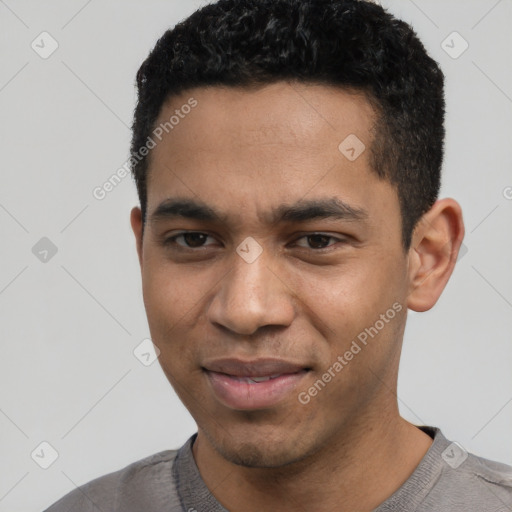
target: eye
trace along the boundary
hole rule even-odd
[[[205,241],[209,238],[214,238],[209,235],[205,233],[197,232],[183,232],[168,238],[164,239],[164,245],[169,246],[176,246],[187,249],[192,249],[205,246]],[[185,243],[179,243],[178,240],[181,240]],[[208,244],[207,246],[212,244]]]
[[[302,245],[298,243],[296,244],[300,247],[311,248],[309,249],[319,250],[327,248],[333,245],[332,243],[329,243],[329,241],[339,242],[343,243],[345,241],[343,239],[337,238],[327,234],[319,233],[312,234],[306,235],[297,240],[306,240],[307,245]]]
[[[212,243],[206,243],[209,238],[214,240],[213,236],[200,232],[182,232],[167,238],[163,242],[164,246],[169,246],[180,249],[196,249],[213,245]],[[302,248],[318,251],[329,248],[338,242],[343,243],[344,239],[336,237],[323,233],[313,233],[301,237],[297,240],[296,245]],[[301,243],[299,241],[306,241]]]

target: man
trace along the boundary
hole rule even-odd
[[[198,431],[180,449],[161,452],[84,485],[50,507],[49,511],[226,511],[419,511],[504,511],[512,508],[512,468],[470,454],[446,439],[438,428],[412,425],[399,416],[396,396],[398,365],[408,309],[420,312],[433,308],[452,273],[464,234],[461,207],[452,198],[438,200],[444,136],[443,75],[410,27],[371,2],[351,0],[222,0],[204,7],[163,35],[137,74],[138,98],[133,129],[132,162],[141,205],[132,210],[131,218],[142,274],[144,300],[151,334],[163,371],[198,425]]]

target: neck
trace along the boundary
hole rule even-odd
[[[193,453],[201,475],[207,486],[218,501],[231,512],[255,512],[263,510],[282,512],[301,510],[314,510],[318,512],[345,510],[372,511],[394,493],[410,476],[432,444],[432,438],[400,417],[397,409],[393,414],[373,423],[365,422],[363,426],[355,425],[341,432],[324,447],[310,457],[280,468],[249,468],[236,465],[223,458],[212,446],[200,429],[193,447]]]

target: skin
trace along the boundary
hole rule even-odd
[[[450,197],[437,201],[416,226],[409,251],[401,246],[401,219],[396,189],[371,171],[369,157],[375,113],[362,94],[325,86],[281,82],[255,89],[213,87],[192,89],[170,100],[163,106],[158,122],[164,122],[193,95],[199,104],[151,151],[148,190],[148,214],[143,231],[140,208],[132,209],[131,218],[142,272],[143,294],[152,339],[160,351],[159,362],[167,377],[198,425],[198,435],[192,451],[202,477],[218,501],[230,511],[318,511],[347,510],[370,511],[382,503],[406,481],[431,445],[431,438],[399,416],[396,396],[398,368],[407,310],[426,311],[436,303],[454,268],[464,229],[460,205]],[[206,360],[219,357],[279,357],[311,368],[297,387],[276,405],[256,410],[235,410],[218,401],[201,366]],[[267,223],[269,212],[283,203],[335,197],[368,212],[365,221],[341,219],[313,219],[305,222]],[[308,390],[366,328],[373,325],[396,302],[404,307],[307,405],[297,399],[299,392]],[[171,196],[204,202],[227,216],[224,224],[181,217],[151,220],[157,205]],[[349,134],[356,134],[367,148],[355,161],[348,160],[337,147]],[[235,250],[246,237],[253,237],[264,251],[253,263],[247,263]],[[209,237],[175,239],[175,245],[164,246],[162,240],[185,231],[203,232]],[[318,232],[335,238],[310,237]]]

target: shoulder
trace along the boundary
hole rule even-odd
[[[444,464],[438,481],[425,501],[435,504],[436,509],[448,506],[447,510],[458,511],[470,511],[475,510],[482,511],[493,510],[491,511],[508,510],[512,503],[512,467],[505,464],[480,457],[471,453],[462,452],[461,460],[454,462],[449,457],[453,452],[449,451],[454,444],[453,442],[443,453]]]
[[[117,471],[104,475],[78,487],[67,494],[47,509],[44,512],[96,512],[104,510],[129,512],[137,510],[141,507],[145,510],[153,510],[153,503],[165,499],[167,503],[171,503],[175,499],[172,472],[172,466],[178,450],[167,450],[156,453],[132,463]],[[181,510],[181,508],[176,508],[168,510]]]
[[[507,465],[480,457],[465,450],[459,443],[448,440],[438,427],[422,426],[418,427],[433,438],[433,443],[415,470],[404,484],[374,512],[395,512],[399,511],[434,512],[446,511],[455,512],[501,512],[512,510],[512,467]]]
[[[512,504],[512,466],[507,465],[499,462],[483,458],[470,453],[466,461],[459,468],[461,476],[465,474],[465,481],[470,485],[478,482],[480,490],[487,488],[491,492],[496,495],[508,498],[508,504]]]

